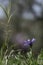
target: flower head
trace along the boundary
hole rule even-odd
[[[24,46],[30,46],[28,45],[32,46],[32,45],[36,40],[34,37],[32,40],[28,39],[29,40],[24,41]]]

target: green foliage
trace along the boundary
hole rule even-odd
[[[9,55],[4,56],[2,60],[1,54],[0,57],[0,64],[3,65],[43,65],[43,49],[38,56],[37,59],[34,59],[33,55],[32,57],[32,51],[26,53],[28,54],[24,55],[26,54],[22,55],[21,54],[19,51],[17,54],[12,54],[14,53],[10,54],[9,52]]]

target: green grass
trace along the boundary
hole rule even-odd
[[[37,58],[38,59],[34,59],[34,57],[32,55],[32,51],[26,53],[28,54],[24,55],[21,55],[19,51],[17,54],[13,54],[13,51],[12,53],[13,50],[8,54],[9,55],[3,56],[3,60],[1,54],[0,56],[0,65],[43,65],[43,51],[41,51]]]

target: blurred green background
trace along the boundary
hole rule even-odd
[[[42,47],[43,49],[43,10],[40,15],[41,15],[41,18],[38,14],[37,16],[37,10],[35,14],[33,9],[32,8],[32,7],[34,3],[37,5],[37,3],[33,2],[37,0],[29,0],[31,1],[27,0],[0,0],[0,50],[4,45],[5,43],[5,47],[7,44],[9,48],[10,46],[8,45],[12,45],[17,43],[21,43],[21,41],[28,39],[30,39],[35,38],[36,40],[35,44],[33,44],[32,49],[34,54],[37,55],[41,49]],[[41,3],[41,8],[43,8],[42,2],[38,2]]]

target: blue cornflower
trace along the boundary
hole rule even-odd
[[[32,46],[32,45],[36,40],[34,37],[32,40],[28,39],[29,40],[24,41],[24,46],[27,47],[25,46],[29,47],[27,46]]]

